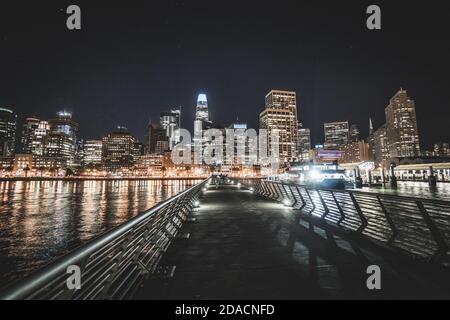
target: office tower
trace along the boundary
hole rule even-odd
[[[133,163],[136,163],[140,157],[144,155],[145,153],[145,145],[142,143],[138,141],[135,141],[133,145],[133,153],[132,151],[133,159]]]
[[[364,141],[365,140],[359,140],[361,141],[351,142],[343,146],[342,149],[344,153],[343,158],[340,162],[347,163],[354,163],[365,162],[369,161],[369,144]]]
[[[5,108],[0,108],[0,156],[6,157],[10,157],[14,155],[15,151],[16,134],[17,116],[12,110]]]
[[[169,143],[169,149],[172,150],[175,145],[180,142],[180,136],[176,134],[176,130],[181,128],[181,109],[177,110],[172,110],[169,112],[164,112],[160,114],[160,125],[161,129],[165,130]]]
[[[349,133],[349,141],[352,142],[356,142],[360,141],[360,132],[358,126],[355,124],[354,124],[350,126]]]
[[[146,145],[147,149],[147,154],[152,154],[156,153],[161,154],[168,150],[170,146],[169,142],[169,138],[167,137],[166,130],[162,128],[159,124],[149,123],[147,130],[147,141]]]
[[[206,94],[199,94],[198,96],[196,108],[196,115],[195,120],[200,120],[205,122],[209,122],[209,115],[208,104]]]
[[[296,94],[295,92],[289,91],[271,90],[265,97],[265,109],[260,114],[260,129],[267,129],[268,139],[268,145],[269,155],[271,155],[272,149],[272,144],[271,137],[273,132],[278,132],[279,136],[279,153],[278,155],[281,162],[292,160],[297,157],[298,131],[297,109]]]
[[[203,131],[213,128],[212,122],[209,117],[208,101],[207,100],[206,94],[199,94],[197,99],[196,112],[194,123],[193,149],[194,153],[194,162],[197,164],[201,164],[203,161],[203,157],[204,149],[206,145],[206,140],[204,136]]]
[[[83,159],[82,163],[85,168],[98,168],[101,166],[102,162],[102,140],[86,140],[83,145]]]
[[[434,146],[433,150],[434,156],[441,157],[450,157],[450,148],[449,143],[437,142],[439,143],[435,143]]]
[[[342,150],[343,146],[347,144],[349,140],[349,125],[348,121],[344,121],[340,122],[325,123],[324,126],[325,141],[324,146],[325,149],[338,150]]]
[[[45,155],[59,160],[63,167],[72,167],[76,166],[76,155],[77,145],[76,147],[79,127],[77,123],[72,120],[72,113],[64,111],[59,111],[57,114],[57,118],[49,120],[50,132],[47,138],[47,141],[45,149]]]
[[[219,129],[223,131],[223,152],[222,171],[226,170],[241,169],[245,167],[249,167],[252,165],[257,163],[257,152],[252,152],[250,144],[250,140],[246,133],[247,127],[246,123],[236,121],[228,126],[226,129]],[[227,143],[230,138],[227,134],[233,131],[233,148],[227,151]]]
[[[50,126],[48,122],[46,121],[40,121],[37,129],[34,130],[34,133],[32,138],[32,142],[31,153],[34,155],[40,156],[44,156],[45,155],[45,151],[47,144],[48,136],[50,132]]]
[[[386,123],[378,129],[373,133],[373,139],[369,147],[373,149],[372,155],[373,153],[373,159],[376,166],[384,165],[386,160],[389,159],[389,152],[387,134]]]
[[[40,120],[36,118],[31,117],[25,119],[25,123],[23,124],[21,140],[21,152],[27,154],[31,154],[33,149],[33,139],[35,134],[35,130],[39,128],[39,126]]]
[[[103,137],[102,142],[102,165],[104,169],[111,172],[130,167],[133,163],[133,149],[135,140],[133,136],[129,133],[127,128],[122,126],[118,126],[117,130]]]
[[[385,108],[386,122],[386,131],[388,142],[390,157],[414,157],[420,155],[419,135],[418,131],[415,107],[415,102],[408,97],[406,90],[400,89],[390,100],[389,105]]]
[[[311,148],[311,140],[310,129],[306,128],[299,127],[298,132],[298,147],[299,159],[302,161],[309,161],[309,157]]]

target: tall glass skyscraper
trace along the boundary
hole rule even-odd
[[[206,94],[199,94],[198,96],[196,110],[196,120],[200,120],[202,121],[209,122],[209,118],[208,105]]]
[[[72,114],[65,111],[61,111],[57,113],[57,118],[49,120],[50,128],[50,133],[48,137],[45,152],[46,156],[58,159],[63,167],[73,167],[76,165],[75,160],[76,147],[79,125],[72,120]]]
[[[406,90],[400,89],[391,99],[389,105],[385,108],[386,122],[386,131],[389,148],[390,157],[412,157],[420,155],[419,135],[418,131],[415,104],[414,100],[410,99],[407,94]]]

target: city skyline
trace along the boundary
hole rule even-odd
[[[311,134],[311,146],[317,145],[326,144],[327,140],[326,134],[323,131],[323,126],[343,123],[347,123],[347,136],[350,141],[351,135],[350,129],[355,128],[358,130],[358,136],[362,139],[366,139],[370,137],[370,128],[374,129],[375,131],[383,126],[386,122],[381,120],[379,126],[373,126],[372,116],[367,119],[367,131],[364,123],[354,123],[347,119],[342,118],[333,120],[319,124],[315,123],[311,124],[305,123],[301,120],[302,115],[299,111],[299,106],[297,105],[298,122],[304,128],[309,129],[318,125],[322,127],[322,137],[320,138]],[[147,138],[147,128],[151,123],[158,124],[162,121],[161,117],[166,116],[175,112],[181,114],[182,105],[177,107],[169,107],[159,110],[159,117],[154,117],[159,121],[154,121],[150,118],[144,129],[143,139],[134,132],[143,130],[142,128],[137,129],[128,127],[123,123],[108,124],[109,129],[99,136],[87,136],[80,134],[80,140],[92,140],[99,139],[112,132],[120,126],[125,126],[138,141],[146,142]],[[77,115],[70,110],[64,109],[55,109],[52,115],[43,117],[37,116],[34,114],[23,117],[18,117],[16,110],[7,106],[2,106],[1,109],[6,110],[11,110],[17,118],[15,144],[16,152],[22,149],[23,132],[19,129],[26,125],[27,120],[51,119],[55,114],[66,113],[74,117],[76,122],[79,123],[76,119]],[[197,98],[190,108],[184,108],[184,117],[190,118],[191,114],[195,117],[198,107],[198,100],[200,96],[205,100],[208,95],[202,91],[202,93],[197,94]],[[248,120],[240,118],[237,114],[234,119],[224,120],[217,122],[210,119],[216,126],[226,127],[237,119],[246,123],[250,123],[255,122],[255,119]],[[432,141],[428,148],[422,146],[422,137],[421,138],[419,144],[424,151],[433,150],[435,143],[446,143],[450,138],[446,140],[444,139]],[[185,126],[181,125],[181,128],[191,130],[190,125],[185,123],[180,116],[179,123],[187,125]],[[288,89],[277,89],[268,90],[271,91],[292,92],[297,93]],[[396,95],[394,93],[385,105],[389,107],[389,101]],[[400,87],[396,94],[399,92],[405,92],[407,91]],[[255,117],[259,123],[259,117],[257,113]],[[420,127],[420,117],[416,126]],[[260,125],[255,125],[254,129],[260,128]],[[423,140],[429,140],[425,134]],[[383,108],[383,113],[386,111]]]
[[[260,3],[256,6],[241,3],[237,12],[231,2],[217,10],[209,5],[168,1],[152,6],[137,2],[135,7],[128,8],[112,5],[106,14],[99,5],[82,3],[84,27],[77,33],[68,31],[64,24],[66,17],[63,4],[55,7],[35,5],[24,11],[14,5],[3,6],[2,17],[0,63],[5,77],[0,78],[0,105],[12,107],[22,119],[34,115],[41,118],[50,117],[56,110],[67,109],[74,113],[85,137],[101,137],[119,124],[127,125],[142,142],[149,119],[158,119],[160,110],[182,105],[185,115],[182,126],[189,129],[195,115],[190,112],[198,93],[206,93],[210,101],[210,116],[213,121],[223,120],[223,125],[230,123],[238,116],[253,128],[257,127],[258,119],[253,115],[262,111],[265,106],[261,96],[273,88],[297,91],[300,121],[311,130],[313,145],[323,140],[322,122],[345,121],[359,124],[362,136],[368,136],[367,118],[371,117],[376,128],[382,125],[387,101],[399,87],[408,88],[417,104],[420,131],[429,133],[421,141],[423,149],[430,149],[435,141],[450,141],[444,119],[448,111],[445,94],[447,70],[449,66],[447,49],[440,46],[441,35],[448,27],[440,12],[432,20],[426,9],[414,4],[379,3],[383,10],[383,29],[372,33],[364,27],[366,3],[342,5],[328,4],[329,12],[323,12],[319,5],[286,3],[286,12],[272,12],[270,5]],[[277,25],[276,29],[264,27],[263,21],[269,17]],[[313,28],[313,36],[306,31]],[[423,21],[418,25],[411,21]]]

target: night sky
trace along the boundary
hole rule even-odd
[[[450,13],[441,1],[414,2],[410,1],[243,1],[120,1],[3,1],[0,5],[0,106],[10,107],[18,113],[21,123],[26,115],[50,119],[60,108],[72,111],[76,121],[80,123],[82,139],[99,138],[119,124],[127,126],[137,137],[143,139],[148,120],[158,121],[160,112],[181,105],[183,109],[183,126],[191,130],[197,93],[204,92],[208,95],[211,119],[217,124],[228,125],[238,117],[253,127],[258,127],[258,115],[264,106],[264,96],[271,88],[297,91],[299,118],[311,130],[314,144],[323,141],[323,122],[346,120],[359,125],[364,136],[368,133],[368,118],[372,117],[376,128],[384,122],[384,110],[390,98],[402,86],[415,101],[422,147],[428,148],[436,141],[450,141],[449,116],[450,51],[449,47]],[[66,7],[71,4],[80,5],[82,12],[82,31],[69,31],[66,27]],[[369,31],[366,27],[366,7],[377,3],[382,9],[382,31]]]

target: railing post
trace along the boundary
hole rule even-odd
[[[308,190],[309,189],[305,187],[304,189],[307,194],[312,206],[312,208],[308,214],[311,215],[312,215],[312,212],[314,212],[316,208],[314,201],[313,201],[311,196]]]
[[[354,196],[352,192],[349,192],[349,194],[357,212],[359,217],[360,217],[362,223],[360,227],[355,232],[362,233],[367,226],[368,224],[367,220],[362,211]]]
[[[345,214],[342,208],[338,202],[336,197],[333,191],[331,191],[332,196],[335,203],[339,211],[341,217],[337,223],[337,225],[341,226],[340,225],[345,219]]]
[[[376,197],[381,208],[385,216],[388,223],[392,230],[392,234],[388,241],[388,244],[391,245],[397,236],[398,234],[398,230],[395,225],[390,215],[386,209],[380,197],[381,196],[376,196]]]
[[[301,210],[306,206],[306,203],[298,187],[299,186],[295,186],[295,187],[300,198],[302,202],[302,206],[298,209]]]
[[[290,185],[288,185],[288,187],[292,196],[294,200],[294,204],[293,202],[292,207],[295,207],[297,205],[298,201],[298,200],[295,196],[295,195],[292,190],[292,186]]]
[[[329,214],[329,210],[323,198],[319,189],[316,190],[319,196],[319,198],[323,207],[324,207],[324,213],[321,217],[321,219],[326,220],[327,215]]]
[[[438,247],[438,249],[435,254],[432,258],[432,260],[436,260],[440,255],[445,255],[448,251],[448,246],[445,240],[445,239],[432,219],[421,201],[417,199],[416,204],[420,211]]]

